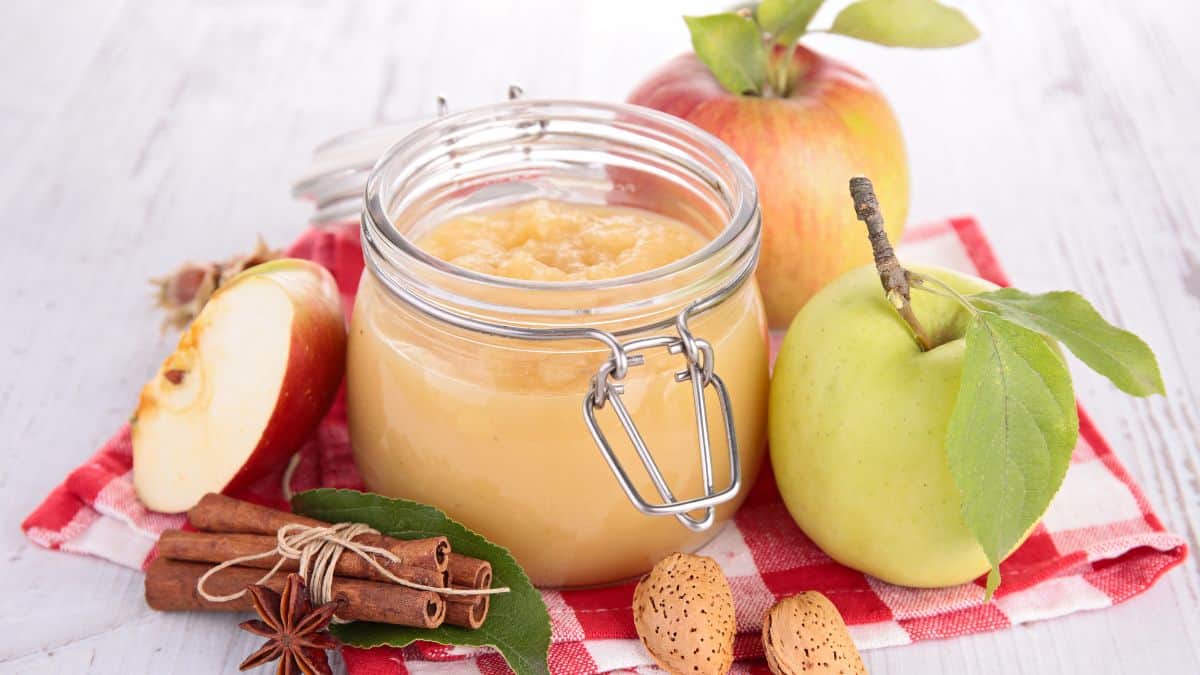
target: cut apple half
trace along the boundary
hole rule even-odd
[[[234,492],[282,465],[309,439],[331,405],[344,374],[346,333],[338,292],[330,273],[315,263],[297,259],[282,259],[251,267],[217,290],[180,339],[176,351],[166,358],[155,377],[145,385],[131,423],[136,494],[149,509],[169,513],[186,511],[208,492]]]

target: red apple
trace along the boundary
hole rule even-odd
[[[149,509],[170,513],[186,511],[208,492],[235,491],[283,464],[311,436],[331,405],[344,374],[346,331],[337,288],[329,272],[319,265],[301,259],[280,259],[251,267],[218,289],[181,337],[175,352],[166,358],[155,377],[145,385],[131,423],[136,494]]]
[[[846,179],[858,173],[871,176],[881,203],[888,205],[887,219],[895,241],[900,236],[907,213],[909,184],[904,145],[898,122],[884,97],[864,75],[841,63],[798,45],[793,51],[794,82],[785,98],[770,93],[759,96],[728,93],[695,54],[685,53],[667,63],[634,90],[628,101],[676,115],[718,136],[747,163],[758,185],[764,223],[762,258],[757,274],[772,327],[785,327],[800,308],[821,287],[844,272],[870,261],[871,252],[862,242],[862,229],[852,210],[846,208]]]

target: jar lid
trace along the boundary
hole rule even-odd
[[[363,197],[368,176],[378,159],[392,146],[424,123],[430,121],[433,117],[422,117],[403,121],[358,129],[337,135],[319,144],[314,150],[308,166],[293,184],[292,194],[295,199],[313,202],[316,209],[309,221],[314,225],[321,226],[358,219],[363,206]]]
[[[434,115],[425,115],[347,131],[327,139],[315,147],[308,166],[293,183],[292,195],[295,199],[314,202],[316,210],[310,218],[310,223],[317,226],[357,220],[361,212],[367,179],[376,163],[389,149],[416,129],[433,119]],[[449,107],[445,97],[440,96],[436,98],[437,116],[448,115]],[[508,85],[507,98],[514,101],[525,94],[516,83]]]

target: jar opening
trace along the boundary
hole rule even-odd
[[[704,287],[720,288],[725,277],[752,269],[757,256],[761,223],[754,182],[744,163],[725,144],[691,124],[656,111],[631,105],[564,101],[517,100],[449,115],[421,127],[395,145],[378,161],[368,180],[362,222],[363,249],[371,271],[393,292],[403,297],[415,296],[455,313],[505,316],[509,321],[560,324],[566,319],[649,312],[651,305],[665,309],[705,294]],[[631,275],[590,281],[545,281],[504,278],[465,269],[430,255],[413,243],[424,231],[455,215],[537,198],[639,207],[674,217],[694,227],[710,240],[700,249],[668,264]]]

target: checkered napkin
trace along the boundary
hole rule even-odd
[[[814,588],[826,594],[840,609],[859,648],[868,649],[975,633],[1112,605],[1142,592],[1186,556],[1185,540],[1166,531],[1136,486],[1086,414],[1080,410],[1080,437],[1064,484],[1030,539],[1002,565],[1004,583],[993,601],[984,606],[981,581],[945,589],[921,590],[892,586],[835,563],[806,538],[789,517],[769,471],[765,471],[734,519],[701,553],[715,558],[729,577],[737,608],[736,671],[762,670],[760,632],[762,615],[779,598]],[[97,556],[130,567],[145,567],[160,531],[183,524],[183,517],[153,513],[141,506],[132,491],[130,435],[126,426],[56,488],[22,525],[29,539],[45,547]],[[622,670],[653,670],[650,659],[637,640],[630,610],[633,583],[601,589],[544,592],[554,631],[549,663],[553,672],[577,674]],[[903,259],[937,264],[969,272],[1005,285],[1005,278],[975,220],[957,219],[910,229],[902,243]],[[387,675],[435,669],[487,673],[507,672],[501,657],[489,650],[472,650],[421,643],[407,648],[343,649],[351,675]],[[347,438],[342,396],[313,439],[302,449],[303,459],[292,483],[295,490],[324,486],[362,488]],[[308,231],[288,250],[290,255],[314,259],[332,270],[349,310],[363,265],[355,226]],[[285,507],[279,492],[281,474],[276,472],[239,497]]]

